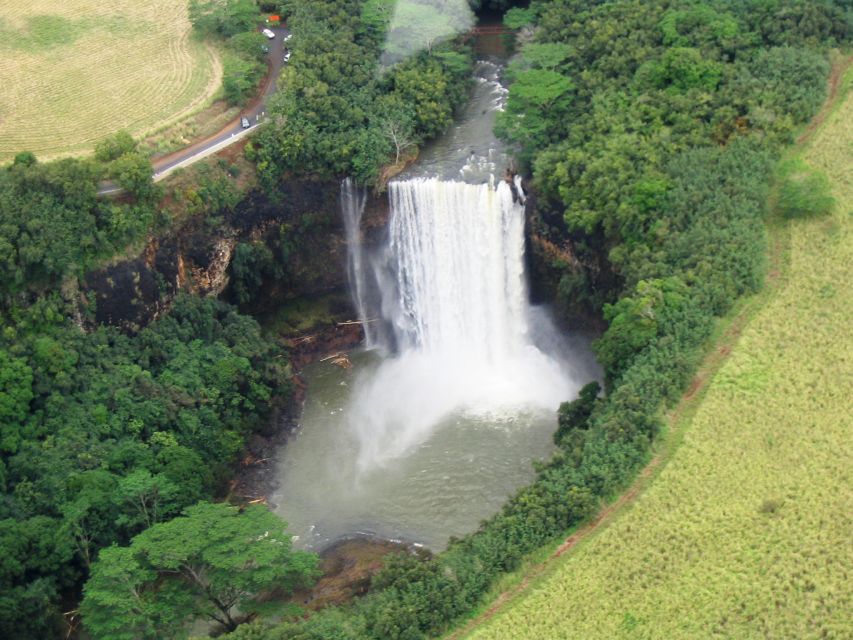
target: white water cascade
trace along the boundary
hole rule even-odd
[[[574,397],[579,386],[567,367],[535,346],[524,269],[524,197],[520,183],[470,184],[427,177],[389,183],[391,211],[388,242],[380,255],[368,255],[361,245],[358,232],[364,202],[348,181],[342,187],[342,200],[350,243],[350,283],[361,320],[366,322],[367,347],[395,345],[395,353],[384,360],[375,371],[357,379],[348,418],[359,445],[358,466],[363,471],[387,464],[427,440],[438,425],[454,414],[482,416],[497,425],[510,423],[522,413],[556,410],[560,402]]]
[[[368,347],[374,347],[375,341],[367,313],[367,307],[365,299],[367,289],[366,272],[367,267],[360,227],[366,201],[366,191],[356,186],[351,179],[347,178],[341,184],[340,201],[348,247],[347,254],[347,274],[354,303],[359,320],[363,325],[365,336],[365,341]]]

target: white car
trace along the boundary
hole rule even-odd
[[[286,42],[290,40],[293,34],[289,33],[284,36],[283,37],[283,41]]]
[[[261,33],[269,39],[274,39],[275,37],[275,33],[271,30],[267,28],[264,28]]]
[[[288,63],[291,56],[291,52],[289,50],[285,50],[283,57],[283,63]]]

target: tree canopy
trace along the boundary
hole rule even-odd
[[[250,151],[264,183],[270,188],[285,174],[332,176],[350,175],[365,183],[377,182],[382,165],[399,159],[399,150],[388,130],[392,120],[396,131],[402,125],[410,148],[443,131],[450,124],[453,110],[464,100],[471,68],[470,51],[439,36],[448,30],[447,11],[438,11],[436,3],[407,1],[400,10],[424,13],[425,23],[392,25],[392,6],[380,0],[320,1],[295,5],[288,23],[294,34],[290,44],[293,56],[281,79],[280,90],[268,107],[271,124],[258,133]],[[386,60],[390,68],[382,67],[381,57],[389,24],[392,29],[414,29],[416,33],[403,36],[401,42],[420,41],[419,53]]]
[[[258,604],[257,598],[272,587],[284,594],[308,585],[318,576],[318,560],[315,554],[293,550],[284,522],[260,504],[240,509],[226,505],[203,502],[184,510],[184,515],[150,527],[135,537],[129,547],[112,546],[102,551],[85,586],[82,610],[88,632],[98,640],[131,640],[188,637],[188,623],[205,616],[232,631],[238,626],[239,618],[251,613]]]
[[[56,286],[69,276],[77,276],[141,237],[147,230],[155,215],[152,199],[156,193],[150,161],[137,152],[133,140],[121,133],[98,144],[96,156],[100,161],[72,159],[40,164],[32,154],[20,153],[11,166],[0,168],[0,307],[8,306],[10,296],[29,290],[40,290]],[[99,185],[103,178],[113,178],[128,190],[134,201],[115,202],[97,197]]]
[[[18,310],[15,322],[7,322],[0,337],[0,481],[5,496],[0,505],[0,529],[22,551],[8,557],[0,592],[0,630],[2,637],[52,637],[54,604],[60,591],[70,589],[84,576],[102,548],[127,542],[135,535],[180,513],[184,508],[217,493],[249,433],[263,425],[276,397],[287,396],[290,372],[280,350],[261,338],[257,323],[216,300],[180,297],[168,315],[131,337],[106,326],[87,334],[66,320],[62,303],[50,297],[25,310]]]

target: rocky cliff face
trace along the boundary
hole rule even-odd
[[[248,192],[233,210],[190,218],[178,227],[150,239],[140,255],[113,263],[86,275],[80,286],[80,298],[94,303],[94,313],[89,315],[89,323],[110,324],[134,332],[157,318],[179,292],[218,296],[243,305],[250,311],[263,312],[286,300],[323,294],[346,287],[346,241],[338,202],[339,184],[310,181],[289,181],[271,195],[256,190]],[[365,217],[369,237],[377,238],[383,233],[388,207],[384,197],[371,197]],[[254,262],[235,266],[235,256],[255,255]],[[235,278],[239,280],[242,292],[235,291]]]
[[[186,264],[178,238],[151,238],[140,256],[119,261],[87,274],[81,284],[81,294],[95,310],[89,317],[89,323],[114,325],[126,330],[135,331],[157,318],[163,311],[177,292],[186,284]]]
[[[606,259],[607,254],[602,237],[573,238],[567,231],[560,211],[544,203],[539,202],[535,191],[528,191],[526,232],[527,252],[527,263],[532,301],[536,303],[553,303],[559,319],[569,326],[589,329],[598,332],[605,328],[599,309],[606,300],[601,292],[615,290],[617,277],[611,270]]]

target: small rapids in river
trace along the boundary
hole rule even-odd
[[[319,549],[342,537],[366,533],[443,549],[449,537],[466,534],[499,508],[509,495],[534,477],[532,461],[550,457],[559,403],[574,398],[581,386],[599,374],[585,339],[558,335],[544,309],[530,307],[525,272],[525,196],[519,179],[494,181],[493,173],[505,156],[492,136],[475,146],[464,128],[473,121],[482,128],[482,114],[501,108],[502,88],[497,80],[497,66],[479,65],[481,81],[458,125],[427,152],[415,170],[388,185],[390,216],[386,241],[378,250],[363,246],[360,229],[366,194],[348,180],[341,185],[341,204],[349,240],[349,275],[353,298],[365,330],[366,350],[353,356],[353,369],[345,370],[320,362],[305,370],[308,392],[300,430],[288,443],[279,466],[280,488],[272,499],[298,539],[297,546]]]

